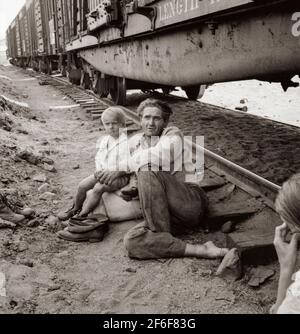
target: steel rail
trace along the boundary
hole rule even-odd
[[[189,140],[186,140],[191,144],[193,149],[200,150],[204,150],[205,161],[210,167],[208,168],[220,175],[225,175],[228,180],[242,189],[249,193],[255,197],[261,197],[266,204],[274,210],[274,202],[278,193],[281,188],[280,186],[276,184],[271,182],[264,178],[220,156],[211,151],[204,148]]]

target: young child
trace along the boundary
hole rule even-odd
[[[121,160],[126,167],[126,160],[129,156],[128,139],[126,133],[122,131],[126,125],[125,117],[121,108],[117,107],[110,107],[103,112],[102,121],[106,134],[100,138],[97,144],[98,151],[95,158],[96,168],[96,172],[80,182],[72,209],[66,212],[58,214],[58,218],[63,221],[67,220],[78,214],[79,217],[85,217],[96,208],[104,192],[114,192],[129,184],[130,179],[130,175],[119,170]],[[135,188],[135,177],[132,177],[130,182]]]
[[[270,313],[275,314],[300,314],[300,270],[296,271],[294,283],[292,277],[296,269],[298,243],[300,239],[300,174],[296,174],[284,183],[277,197],[275,205],[276,209],[280,216],[283,224],[277,227],[275,233],[274,244],[277,253],[280,266],[280,274],[277,297],[276,303],[271,309]],[[292,234],[291,240],[287,243],[286,238],[288,233]]]

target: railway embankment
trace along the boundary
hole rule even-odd
[[[5,274],[5,285],[6,297],[0,297],[0,311],[6,313],[215,313],[267,313],[275,299],[278,274],[277,263],[264,267],[274,274],[266,283],[255,289],[247,285],[253,268],[246,268],[244,277],[236,282],[228,282],[213,275],[220,264],[218,260],[178,259],[142,262],[131,260],[125,255],[122,239],[129,227],[128,223],[113,225],[106,239],[98,244],[75,244],[56,239],[55,232],[62,227],[55,216],[58,211],[69,207],[78,182],[94,170],[95,144],[99,134],[99,120],[93,121],[81,108],[70,108],[74,103],[51,86],[40,86],[37,79],[28,75],[24,70],[8,67],[0,67],[0,75],[11,79],[0,78],[0,93],[12,100],[28,103],[30,110],[17,110],[3,102],[0,113],[9,119],[10,129],[0,126],[0,188],[15,190],[20,201],[37,210],[36,218],[16,228],[0,230],[0,272]],[[208,145],[217,152],[229,148],[238,157],[240,144],[235,144],[240,140],[246,140],[246,134],[257,122],[237,131],[245,120],[239,119],[230,122],[231,116],[224,116],[223,110],[211,110],[201,104],[173,101],[175,123],[188,134],[206,136]],[[189,236],[195,242],[213,240],[220,245],[224,238],[221,232]],[[132,102],[132,107],[147,96],[139,95]],[[270,144],[269,151],[275,151],[274,145]],[[265,131],[264,135],[265,141],[269,132]]]

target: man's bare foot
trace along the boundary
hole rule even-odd
[[[209,258],[223,258],[229,251],[229,249],[225,248],[220,248],[215,245],[212,241],[209,241],[202,245],[205,247],[205,251],[204,251],[208,259]],[[204,257],[203,255],[201,256]],[[203,254],[203,250],[202,253]]]
[[[186,247],[185,256],[194,256],[200,258],[206,258],[210,259],[219,258],[223,258],[229,251],[229,249],[225,248],[220,248],[215,245],[212,241],[209,241],[202,245],[192,245],[188,244]]]

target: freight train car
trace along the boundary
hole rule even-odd
[[[10,58],[12,62],[16,59],[17,59],[16,40],[16,35],[15,28],[16,30],[15,23],[14,21],[7,30],[6,33],[7,51],[7,57]]]
[[[32,62],[34,68],[44,72],[50,73],[54,70],[58,69],[59,57],[62,51],[59,48],[58,41],[56,36],[57,24],[56,20],[57,14],[57,8],[55,5],[55,1],[51,0],[27,0],[27,6],[31,13],[31,24],[33,28],[33,38],[35,46],[32,51]]]
[[[49,73],[54,69],[58,69],[60,55],[63,54],[65,42],[60,40],[57,35],[58,29],[58,21],[60,18],[56,0],[27,0],[25,5],[8,29],[7,32],[8,54],[14,64],[21,66],[30,66],[37,70]],[[63,23],[60,23],[60,29],[63,29]]]
[[[52,0],[53,19],[56,48],[49,48],[49,40],[51,32],[50,16],[42,16],[43,23],[47,28],[43,36],[48,38],[43,44],[48,45],[43,52],[45,58],[41,63],[47,63],[54,53],[59,59],[59,69],[67,72],[71,81],[82,84],[85,88],[92,88],[101,96],[111,95],[115,103],[126,104],[126,89],[147,89],[162,88],[165,93],[176,87],[182,87],[190,99],[196,99],[203,85],[227,81],[250,79],[256,79],[281,82],[284,89],[296,85],[290,80],[294,75],[300,73],[300,10],[297,2],[289,0],[128,0],[119,1],[113,0]]]

